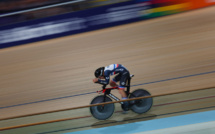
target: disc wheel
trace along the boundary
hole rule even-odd
[[[115,107],[113,103],[111,104],[101,105],[90,107],[90,111],[93,116],[94,117],[99,120],[105,120],[111,117],[114,111]],[[90,104],[93,104],[104,103],[104,95],[100,95],[102,96],[98,96],[93,99]],[[109,102],[112,101],[107,95],[105,98],[105,102]]]
[[[131,107],[130,108],[133,112],[141,114],[141,113],[145,113],[145,112],[149,111],[152,106],[153,102],[153,99],[151,98],[145,98],[147,99],[143,99],[131,101],[130,102]],[[143,89],[138,89],[136,90],[130,94],[129,98],[134,98],[138,97],[151,96],[151,94],[147,91]]]

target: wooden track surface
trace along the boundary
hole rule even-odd
[[[0,101],[0,118],[10,117],[54,110],[86,105],[98,94],[92,93],[100,89],[100,85],[92,84],[94,70],[98,67],[115,63],[120,63],[127,67],[135,76],[132,80],[132,90],[139,88],[145,88],[153,95],[164,93],[170,93],[178,91],[184,91],[192,89],[215,86],[215,35],[215,6],[202,9],[150,20],[82,34],[71,36],[9,48],[0,50],[0,90],[1,94]],[[154,98],[154,106],[150,112],[145,115],[137,115],[133,113],[129,115],[123,115],[117,112],[108,122],[112,125],[126,119],[131,118],[137,118],[136,121],[141,120],[145,120],[142,117],[149,115],[153,118],[161,118],[159,115],[167,113],[199,108],[215,106],[214,89],[204,91]],[[27,134],[51,131],[76,127],[73,131],[91,128],[94,126],[102,126],[95,124],[102,123],[91,117],[87,117],[81,119],[49,124],[22,128],[15,130],[9,130],[1,133],[10,133],[14,131]],[[90,116],[88,108],[83,109],[70,111],[54,114],[42,115],[38,117],[33,117],[3,121],[0,122],[2,127],[25,124],[50,120],[83,116]],[[159,104],[164,104],[183,101],[187,102],[158,107]],[[117,90],[113,92],[118,96]],[[121,107],[117,106],[117,110],[119,111]],[[191,99],[199,99],[195,101],[191,101]]]

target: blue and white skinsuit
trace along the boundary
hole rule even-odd
[[[111,74],[112,75],[119,74],[113,78],[112,81],[116,83],[116,82],[120,81],[119,89],[124,89],[126,85],[126,83],[129,77],[130,77],[130,73],[129,72],[123,65],[119,64],[112,64],[110,65],[105,67],[104,72],[104,76],[105,80],[103,80],[99,79],[98,82],[102,84],[107,84],[105,85],[109,84]]]

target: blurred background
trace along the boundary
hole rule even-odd
[[[201,114],[195,117],[197,123],[215,120],[212,116],[215,109],[215,82],[215,52],[215,22],[215,0],[209,0],[50,0],[0,0],[0,7],[0,120],[0,134],[59,134],[79,131],[146,121],[190,114],[208,112],[212,113]],[[131,91],[141,88],[147,89],[152,95],[168,94],[178,92],[190,92],[157,97],[153,97],[153,107],[149,112],[140,115],[129,111],[129,114],[123,115],[120,105],[116,103],[116,110],[113,117],[105,121],[99,121],[92,117],[88,108],[70,110],[63,110],[88,105],[92,99],[97,95],[96,91],[101,89],[100,85],[92,84],[93,74],[96,68],[109,65],[114,63],[123,64],[133,74]],[[135,124],[112,129],[105,128],[99,133],[112,133],[123,129],[122,134],[128,134],[145,131],[143,124]],[[180,124],[176,120],[164,122],[160,120],[157,124],[174,125]],[[190,133],[201,133],[201,127],[194,126]],[[189,124],[194,118],[184,121],[187,118],[183,118],[181,126]],[[208,130],[213,131],[215,127],[208,126]],[[120,97],[117,91],[113,91],[114,95]],[[152,126],[161,129],[158,125]],[[190,91],[198,88],[198,91]],[[179,128],[176,132],[185,128]],[[52,112],[62,110],[58,112]]]
[[[173,14],[209,6],[214,4],[214,1],[209,1],[201,0],[196,1],[194,0],[172,0],[174,1],[166,0],[69,0],[55,0],[51,1],[22,0],[16,1],[14,0],[4,0],[0,2],[0,25],[1,35],[0,48],[10,47],[11,46],[29,43],[37,41],[59,37],[74,34],[105,28],[129,23]],[[53,24],[51,28],[49,24]],[[15,36],[23,34],[20,36]]]
[[[9,13],[12,13],[12,15],[5,15],[7,16],[1,18],[1,26],[25,21],[37,19],[51,16],[63,14],[78,11],[100,6],[117,3],[127,1],[129,0],[104,0],[106,1],[100,0],[102,1],[96,0],[54,0],[50,1],[46,0],[18,0],[20,1],[12,0],[4,0],[0,2],[0,4],[1,10],[0,8],[1,15]],[[19,13],[17,12],[23,11],[23,13]]]

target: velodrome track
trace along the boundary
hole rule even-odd
[[[215,87],[215,35],[215,6],[210,7],[188,12],[130,24],[92,32],[34,43],[0,50],[0,89],[1,93],[0,102],[0,119],[50,111],[80,106],[88,105],[92,98],[98,94],[94,93],[102,87],[92,83],[93,75],[94,70],[98,67],[115,63],[120,63],[127,67],[135,76],[132,80],[132,90],[139,88],[145,88],[153,95],[163,94],[202,88]],[[108,121],[99,121],[90,116],[89,108],[78,109],[74,110],[40,115],[0,121],[0,128],[4,128],[26,124],[62,119],[71,118],[71,120],[6,130],[0,132],[2,134],[43,134],[48,133],[57,134],[107,126],[126,123],[153,119],[211,110],[215,110],[215,92],[214,88],[209,89],[154,98],[154,104],[152,108],[148,113],[141,115],[134,114],[130,110],[129,114],[122,114],[119,104],[116,104],[116,112]],[[113,92],[118,96],[117,90]]]

